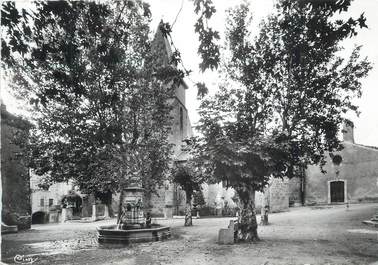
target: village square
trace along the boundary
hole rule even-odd
[[[345,264],[378,264],[378,109],[376,105],[378,76],[378,22],[376,1],[301,0],[239,1],[208,0],[123,0],[119,1],[3,1],[1,11],[1,175],[2,185],[1,262],[5,264]]]

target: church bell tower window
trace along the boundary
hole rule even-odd
[[[180,129],[181,135],[183,132],[183,110],[181,106],[180,108]]]

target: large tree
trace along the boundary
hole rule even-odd
[[[237,191],[242,205],[238,237],[242,241],[258,240],[254,201],[255,191],[262,191],[270,177],[294,177],[295,171],[305,167],[309,164],[323,164],[326,151],[331,152],[342,148],[337,137],[337,133],[347,111],[356,111],[357,107],[353,103],[353,98],[361,95],[361,86],[360,79],[367,75],[370,65],[366,59],[360,59],[359,48],[354,49],[348,60],[344,60],[339,54],[343,40],[356,34],[357,28],[366,26],[364,17],[346,20],[335,19],[335,13],[347,11],[351,1],[295,1],[281,0],[276,4],[274,12],[260,24],[260,31],[254,38],[250,26],[251,17],[248,5],[243,4],[229,11],[227,21],[225,58],[222,68],[224,81],[216,94],[203,100],[200,110],[201,118],[199,128],[203,135],[197,151],[208,174],[223,182]]]
[[[174,66],[158,64],[148,36],[149,32],[150,13],[147,5],[141,1],[124,1],[110,3],[56,1],[37,3],[32,16],[31,34],[26,36],[26,49],[19,50],[12,48],[16,43],[10,38],[2,40],[3,48],[11,47],[11,52],[8,56],[12,79],[12,86],[17,94],[28,99],[33,106],[33,117],[36,127],[30,142],[31,150],[31,165],[37,174],[44,175],[46,184],[73,179],[83,192],[93,193],[121,191],[128,184],[138,182],[151,192],[161,184],[167,173],[171,152],[168,136],[170,132],[170,124],[171,100],[174,95],[174,88],[178,83],[182,74]]]

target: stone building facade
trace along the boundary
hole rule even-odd
[[[117,212],[118,208],[118,194],[113,195],[114,200],[111,206],[113,208],[106,211],[107,206],[90,194],[81,193],[77,186],[74,185],[71,181],[52,184],[48,189],[49,190],[41,189],[38,185],[41,180],[41,176],[39,176],[30,171],[31,200],[32,218],[32,224],[47,223],[51,223],[64,222],[63,218],[69,220],[83,218],[97,220],[108,216],[112,213]],[[77,197],[78,203],[71,209],[67,213],[65,217],[62,216],[62,206],[63,208],[62,199],[68,195]]]
[[[63,196],[67,195],[69,191],[73,188],[71,183],[56,183],[50,186],[48,190],[41,189],[38,185],[40,182],[41,177],[33,173],[33,171],[30,171],[31,202],[32,216],[32,223],[36,223],[59,222],[60,220],[59,209],[61,205],[61,201]],[[57,211],[55,215],[55,211]]]
[[[332,155],[327,154],[327,162],[324,169],[327,172],[323,174],[318,166],[309,166],[305,173],[303,179],[292,179],[290,185],[290,196],[293,201],[299,202],[299,198],[303,198],[303,203],[308,205],[317,204],[352,203],[370,201],[378,201],[378,147],[365,146],[354,142],[353,125],[344,125],[343,132],[343,143],[344,149],[339,152]]]
[[[31,124],[23,119],[12,114],[7,111],[5,105],[1,104],[1,171],[2,193],[2,222],[8,225],[17,225],[19,230],[30,228],[31,222],[30,180],[29,171],[23,149],[23,144],[25,144],[28,138],[28,132]]]

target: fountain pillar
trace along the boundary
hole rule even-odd
[[[104,219],[108,219],[110,217],[109,214],[109,209],[108,205],[105,204],[104,207]]]
[[[145,226],[145,219],[143,209],[143,205],[144,189],[139,187],[128,187],[123,190],[124,193],[121,221],[122,226]]]
[[[62,213],[61,222],[64,223],[67,219],[67,209],[66,208],[62,208]]]

